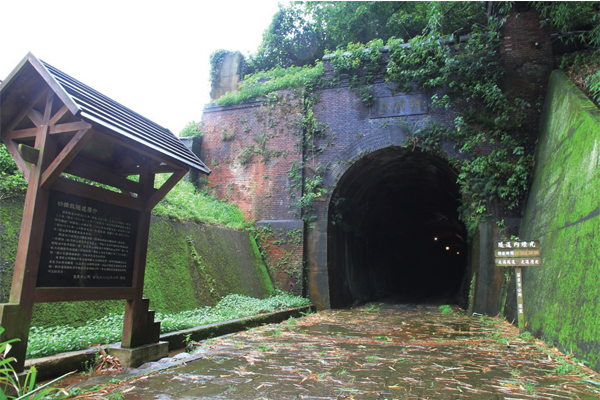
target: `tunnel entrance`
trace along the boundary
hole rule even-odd
[[[421,151],[396,147],[391,147],[374,152],[364,157],[347,170],[340,180],[331,198],[328,222],[328,271],[331,308],[341,308],[381,299],[410,303],[457,303],[461,294],[465,292],[463,283],[467,268],[467,235],[465,227],[458,217],[460,197],[456,181],[456,173],[446,161],[438,157]]]

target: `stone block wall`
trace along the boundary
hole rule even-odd
[[[545,105],[540,137],[536,154],[536,164],[533,183],[521,225],[520,237],[527,240],[539,240],[541,245],[542,267],[523,267],[523,293],[527,330],[544,339],[553,342],[563,351],[572,352],[596,371],[600,371],[600,302],[600,260],[599,256],[600,224],[600,208],[598,198],[600,187],[600,110],[559,70],[553,72]],[[506,313],[509,320],[516,318],[514,278],[508,287]]]

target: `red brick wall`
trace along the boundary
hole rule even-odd
[[[553,54],[550,33],[547,27],[541,27],[538,13],[533,10],[522,12],[513,11],[502,28],[501,35],[500,55],[506,71],[504,82],[504,88],[511,98],[519,97],[532,105],[526,112],[527,116],[524,129],[532,136],[532,143],[537,137],[537,133],[539,129],[541,110],[553,64]]]
[[[303,250],[303,224],[294,203],[301,197],[300,188],[293,185],[288,174],[294,165],[300,165],[302,158],[300,142],[302,137],[303,98],[301,92],[281,91],[267,101],[228,107],[205,107],[202,123],[203,139],[201,157],[212,170],[206,187],[218,197],[230,200],[236,203],[244,213],[246,220],[268,220],[274,223],[261,224],[265,229],[260,235],[259,245],[265,254],[264,258],[271,278],[276,288],[296,294],[302,294]],[[287,224],[279,224],[283,220],[293,220]]]
[[[255,103],[225,108],[221,107],[205,108],[202,121],[203,141],[201,157],[212,170],[207,187],[219,197],[234,201],[243,211],[247,220],[271,219],[275,220],[295,218],[292,195],[298,196],[299,190],[290,186],[288,174],[293,164],[302,161],[298,144],[301,138],[301,124],[303,109],[301,94],[283,90],[277,94],[278,98],[277,102]]]

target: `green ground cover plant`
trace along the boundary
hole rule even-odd
[[[231,294],[225,297],[214,307],[206,307],[170,314],[157,313],[156,320],[161,321],[161,332],[166,333],[214,323],[227,321],[274,311],[305,306],[311,304],[308,299],[278,291],[276,295],[263,299],[258,299],[236,294]],[[80,350],[102,344],[118,342],[121,338],[123,323],[123,315],[113,314],[91,321],[80,327],[60,326],[44,328],[38,327],[32,327],[30,331],[27,354],[28,359],[48,356],[64,352]]]

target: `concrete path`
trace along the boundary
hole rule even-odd
[[[376,303],[352,310],[327,311],[275,325],[270,325],[200,343],[193,353],[161,361],[171,368],[159,370],[160,362],[142,366],[132,379],[131,372],[121,378],[128,379],[77,398],[165,399],[492,399],[600,399],[600,376],[540,342],[518,335],[517,329],[501,320],[481,317],[469,317],[455,311],[445,315],[439,307],[396,305]]]

